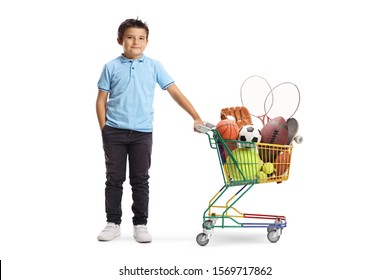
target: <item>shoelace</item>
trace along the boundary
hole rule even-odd
[[[114,226],[108,225],[110,226],[106,226],[103,231],[105,231],[103,232],[109,231],[114,228],[116,227]]]
[[[144,226],[138,226],[136,227],[137,231],[142,232],[147,232],[147,228]]]

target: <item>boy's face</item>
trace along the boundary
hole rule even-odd
[[[146,32],[147,31],[142,28],[127,28],[124,33],[123,38],[118,38],[117,40],[119,44],[123,46],[124,54],[127,58],[132,59],[136,59],[141,58],[142,55],[147,45],[148,41],[146,36]]]

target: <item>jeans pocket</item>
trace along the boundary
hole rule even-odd
[[[101,135],[104,136],[107,126],[106,124],[105,124],[102,129],[101,131]]]

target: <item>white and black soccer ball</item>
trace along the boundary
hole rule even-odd
[[[251,142],[256,142],[256,143],[261,141],[261,133],[259,129],[252,125],[245,125],[240,129],[239,134],[238,140],[240,141]]]

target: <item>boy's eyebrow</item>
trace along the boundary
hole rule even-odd
[[[128,34],[124,36],[130,37],[129,36],[137,37],[136,36],[138,35]],[[146,35],[139,35],[138,37],[142,38],[146,38]]]

